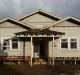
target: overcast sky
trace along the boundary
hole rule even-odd
[[[3,18],[9,16],[13,18],[19,18],[19,17],[29,13],[35,10],[40,9],[44,10],[51,13],[55,14],[62,17],[63,16],[74,16],[80,18],[80,0],[0,0],[0,18]]]

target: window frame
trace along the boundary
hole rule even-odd
[[[71,39],[70,37],[70,41],[72,39],[76,39],[77,41],[76,40],[77,44],[77,48],[73,48],[73,49],[71,47],[71,41],[70,44],[70,50],[80,50],[79,49],[79,38],[73,37]]]
[[[20,50],[20,43],[19,38],[12,38],[10,41],[10,48],[11,46],[10,50]],[[14,49],[13,47],[12,49],[12,39],[18,39],[18,48]]]
[[[68,39],[61,39],[61,48],[64,49],[68,49]],[[64,45],[63,44],[65,44],[65,48]]]
[[[77,37],[61,37],[60,40],[60,50],[79,50],[79,38]],[[68,39],[68,48],[61,48],[61,40],[64,39]],[[73,49],[71,48],[71,44],[70,39],[77,39],[77,49]]]
[[[68,38],[64,37],[62,38],[60,38],[60,50],[68,50],[68,48],[61,48],[61,40],[63,39],[67,39],[68,41]],[[69,47],[69,46],[68,45],[68,47]]]
[[[3,42],[4,44],[4,39],[8,39],[11,37],[1,37],[1,48],[0,49],[3,50],[4,45]],[[9,44],[10,44],[10,40],[9,39]],[[8,46],[10,47],[10,45]],[[6,51],[5,49],[4,51]]]
[[[17,38],[6,37],[1,37],[1,45],[0,49],[3,50],[3,42],[4,39],[9,39],[10,47],[9,51],[10,50],[20,50],[20,42],[18,37],[17,40],[18,38],[18,49],[13,49],[12,46],[12,39],[16,39]],[[6,50],[4,50],[4,51],[8,51]]]

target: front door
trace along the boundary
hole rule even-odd
[[[34,58],[40,58],[40,46],[39,42],[35,42],[34,45]]]
[[[36,41],[35,39],[34,46],[34,58],[39,58],[43,59],[48,58],[48,49],[49,45],[48,44],[48,40],[42,39],[39,40],[38,38]]]
[[[44,40],[41,40],[40,43],[40,58],[43,58],[44,59],[48,57],[48,41]]]
[[[45,58],[45,41],[41,40],[43,41],[40,41],[40,58]]]

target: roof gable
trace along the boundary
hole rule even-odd
[[[8,17],[0,21],[0,24],[7,22],[14,23],[14,24],[24,28],[27,29],[35,28],[35,27],[28,25],[26,25],[22,23],[11,18]]]
[[[43,29],[49,28],[53,26],[61,23],[65,21],[67,21],[75,24],[79,26],[80,26],[80,20],[76,18],[69,16],[56,22],[52,25],[43,27]]]
[[[24,19],[33,15],[37,13],[43,15],[47,17],[55,20],[56,21],[60,20],[61,18],[51,14],[51,13],[44,11],[40,9],[36,11],[24,16],[18,19],[20,21]]]

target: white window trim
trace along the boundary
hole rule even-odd
[[[64,50],[64,49],[65,48],[61,48],[61,39],[68,39],[68,48],[66,49],[65,50],[79,50],[79,38],[77,37],[63,37],[61,38],[60,39],[60,50]],[[77,39],[77,49],[71,49],[70,46],[70,39]]]
[[[18,49],[13,49],[12,46],[12,39],[10,39],[10,50],[20,50],[20,42],[18,38]],[[13,39],[15,39],[14,37]]]
[[[18,38],[18,49],[12,49],[12,39],[9,40],[10,46],[10,50],[20,50],[20,42]],[[8,39],[12,37],[1,37],[1,50],[3,50],[3,41],[4,39]]]
[[[11,37],[1,37],[1,50],[3,50],[3,40],[5,39],[9,39]],[[10,44],[10,39],[9,42]]]
[[[70,40],[71,39],[77,39],[77,49],[71,49],[70,47],[70,50],[79,50],[79,38],[77,37],[73,37],[69,38],[69,42]],[[70,45],[70,42],[69,43]]]
[[[64,48],[61,48],[61,39],[69,39],[67,37],[63,37],[61,38],[60,39],[60,50],[64,50]],[[65,50],[69,50],[67,49],[69,48],[65,49]]]

